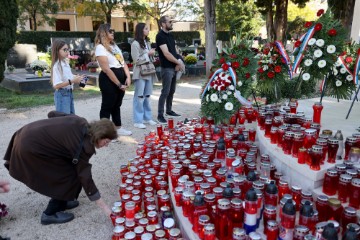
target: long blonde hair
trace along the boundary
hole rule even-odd
[[[95,46],[99,45],[97,44],[102,44],[105,48],[106,49],[110,52],[112,52],[111,45],[113,45],[115,41],[109,40],[107,33],[108,35],[110,28],[110,24],[106,23],[107,24],[101,24],[98,29],[96,33],[95,40]]]
[[[60,71],[60,72],[62,76],[63,71],[62,66],[60,61],[62,60],[64,60],[59,58],[59,51],[63,46],[67,44],[65,41],[61,40],[56,40],[52,43],[51,52],[52,59],[51,68],[51,83],[53,83],[53,77],[54,65],[58,60],[59,62],[58,67]]]

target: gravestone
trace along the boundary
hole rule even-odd
[[[15,46],[10,49],[7,54],[7,64],[8,66],[12,65],[16,68],[25,68],[25,65],[34,61],[37,59],[37,49],[36,45],[32,44],[15,44]]]
[[[79,56],[78,61],[79,64],[86,64],[91,61],[91,53],[93,49],[94,51],[94,44],[92,43],[90,38],[51,38],[51,43],[56,40],[61,40],[66,42],[69,47],[70,51],[70,55],[77,55]]]

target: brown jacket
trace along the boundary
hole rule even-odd
[[[6,161],[5,165],[8,169],[11,176],[17,180],[22,182],[35,191],[52,198],[60,200],[72,200],[77,198],[80,192],[82,187],[91,201],[99,200],[100,196],[98,190],[92,178],[91,170],[90,157],[95,153],[95,149],[87,132],[88,123],[86,119],[73,115],[66,115],[56,112],[49,112],[49,119],[40,120],[26,125],[14,133],[10,142],[4,158]],[[72,161],[80,146],[81,139],[83,139],[83,146],[80,154],[78,163],[74,164]],[[83,129],[87,131],[84,136]]]

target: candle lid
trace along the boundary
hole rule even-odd
[[[242,200],[237,198],[233,198],[232,200],[231,198],[231,206],[235,208],[242,208],[242,204],[243,204]]]
[[[124,237],[126,238],[124,239],[130,239],[128,240],[132,239],[135,239],[136,235],[134,232],[130,231],[131,232],[127,232]]]
[[[246,233],[244,229],[243,228],[239,228],[235,227],[237,228],[233,228],[233,236],[237,237],[241,237],[246,236]]]
[[[294,136],[294,132],[290,131],[286,131],[285,134],[285,136],[290,137]]]
[[[170,228],[169,234],[170,236],[175,237],[179,236],[181,232],[180,233],[180,229],[176,228],[172,228],[171,230]]]
[[[161,230],[157,230],[155,233],[155,237],[157,238],[161,238],[165,237],[166,234],[165,231],[160,229]]]
[[[329,198],[329,202],[328,200],[330,206],[338,207],[341,206],[341,203],[339,199],[335,198]]]
[[[213,223],[212,225],[210,222],[210,224],[206,224],[204,227],[204,231],[210,233],[215,231],[215,227]]]
[[[360,178],[353,178],[351,182],[352,185],[359,187],[360,185]]]
[[[271,229],[277,229],[279,225],[277,221],[273,220],[268,220],[267,223],[267,227]]]
[[[328,202],[329,201],[329,197],[325,195],[320,195],[317,197],[317,201],[318,200],[325,202]]]
[[[145,233],[141,235],[141,240],[152,240],[153,238],[152,234],[150,233]]]
[[[360,148],[356,147],[352,147],[350,151],[352,153],[356,154],[360,154]]]
[[[294,135],[294,137],[295,139],[299,139],[303,138],[303,133],[299,132],[295,132]]]
[[[272,214],[276,213],[277,208],[275,206],[268,204],[266,204],[264,210],[266,213]]]
[[[341,174],[340,176],[340,180],[344,182],[350,182],[352,178],[350,175],[346,174]]]
[[[203,223],[202,224],[206,223],[210,221],[210,217],[207,215],[200,215],[199,218],[199,223]]]
[[[156,230],[156,226],[154,225],[147,225],[146,227],[146,231],[149,232],[155,232]]]
[[[121,225],[117,225],[119,226],[115,226],[113,232],[115,233],[113,234],[118,234],[124,232],[125,231],[125,227]]]
[[[230,201],[227,199],[221,198],[223,199],[219,199],[218,202],[218,207],[219,209],[226,210],[230,208]]]
[[[346,174],[350,175],[352,177],[357,177],[357,170],[353,169],[347,169],[346,172]]]
[[[134,228],[134,232],[137,234],[143,233],[144,231],[144,227],[140,226],[138,226]]]
[[[319,138],[316,140],[316,144],[323,146],[326,146],[327,144],[327,140],[323,138]]]
[[[323,237],[321,238],[328,239],[332,239],[337,238],[337,232],[333,223],[329,222],[331,223],[328,223],[325,227],[323,232],[321,236]]]
[[[289,199],[288,199],[283,207],[282,211],[283,211],[284,214],[293,215],[297,214],[296,213],[296,209],[295,206],[293,202],[293,200]]]
[[[252,182],[256,180],[256,175],[255,171],[250,171],[247,176],[246,178],[248,181],[252,181]]]
[[[260,234],[256,232],[252,232],[249,234],[249,238],[252,240],[261,240],[262,239]]]
[[[356,143],[357,142],[357,138],[355,137],[347,137],[346,140],[347,141],[351,143]]]
[[[316,130],[316,129],[309,128],[311,129],[306,129],[305,131],[305,135],[315,135],[317,131]]]
[[[323,147],[319,145],[313,145],[312,147],[312,151],[319,153],[322,152]]]
[[[331,168],[327,170],[327,174],[330,176],[337,176],[338,173],[337,173],[336,169],[332,168]]]
[[[344,213],[346,213],[350,215],[356,215],[356,209],[352,207],[348,207],[350,206],[344,208]]]

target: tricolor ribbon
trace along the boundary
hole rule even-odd
[[[322,92],[325,84],[325,79],[323,79],[320,85],[320,92]]]
[[[293,69],[293,73],[295,73],[299,66],[301,62],[304,55],[303,52],[305,48],[308,44],[308,41],[311,39],[315,32],[315,26],[311,27],[313,28],[310,28],[308,32],[307,32],[305,37],[301,45],[298,55],[297,55],[292,68]]]
[[[304,38],[306,35],[306,33],[302,35],[299,40],[302,42]],[[297,48],[294,48],[293,53],[297,51],[299,47],[295,47]]]
[[[344,57],[339,56],[339,58],[338,58],[340,61],[342,67],[345,68],[348,73],[348,74],[353,75],[353,74],[348,67],[345,62],[343,58]]]
[[[210,88],[210,85],[213,80],[214,82],[215,77],[219,74],[225,71],[224,70],[223,68],[218,68],[214,73],[204,88],[202,93],[201,95],[201,99],[203,99],[206,93]],[[251,105],[251,102],[247,101],[244,97],[242,97],[240,92],[241,91],[235,90],[234,96],[238,99],[241,104],[246,105]],[[236,90],[236,81],[237,81],[236,73],[232,67],[229,67],[228,70],[227,70],[232,78],[234,87],[235,87]],[[228,65],[230,65],[229,63]]]
[[[288,55],[285,48],[282,43],[283,42],[277,41],[275,41],[275,44],[279,50],[281,55],[283,58],[288,68],[288,72],[290,77],[291,80],[292,78],[292,69],[289,56]]]
[[[359,75],[360,65],[360,53],[358,49],[358,55],[355,62],[354,72],[353,74],[354,84],[356,84],[356,86],[359,82],[359,77],[358,73]]]

